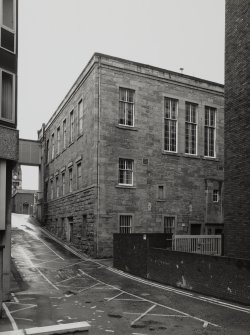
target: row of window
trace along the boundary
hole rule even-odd
[[[178,110],[178,99],[165,98],[164,105],[164,151],[177,153]],[[198,124],[197,111],[198,105],[190,102],[185,102],[185,154],[196,155],[197,153],[197,129]],[[131,127],[134,127],[135,112],[134,99],[135,91],[124,88],[120,88],[119,95],[119,125]],[[216,121],[216,109],[212,107],[206,106],[205,109],[204,136],[204,155],[207,157],[215,157]],[[67,119],[64,118],[62,126],[62,135],[60,126],[58,127],[56,133],[51,134],[51,153],[49,148],[50,144],[49,138],[46,146],[47,156],[46,163],[54,159],[56,155],[66,148],[67,144]],[[69,124],[69,143],[74,142],[75,132],[74,122],[77,122],[77,133],[79,137],[83,131],[83,102],[81,99],[78,104],[76,117],[73,109],[70,113]]]
[[[178,106],[178,100],[176,99],[166,97],[164,101],[164,150],[170,152],[177,152]],[[198,104],[187,102],[185,104],[185,153],[193,155],[197,155],[197,127],[198,123],[197,112]],[[119,103],[119,124],[125,126],[134,127],[135,119],[135,98],[134,100],[135,91],[127,88],[120,88]],[[215,157],[215,145],[216,123],[216,109],[205,105],[204,142],[204,155],[208,157]]]
[[[119,158],[118,185],[133,186],[134,168],[134,160],[130,159]],[[50,199],[57,198],[66,194],[66,170],[62,170],[61,176],[58,174],[53,178],[50,179]],[[82,185],[82,165],[79,161],[76,165],[76,190],[80,189]],[[73,190],[73,164],[68,169],[68,191],[70,194]],[[165,191],[163,185],[158,185],[158,200],[165,200]],[[220,193],[218,189],[214,189],[212,198],[214,202],[219,202],[220,198]],[[46,183],[46,196],[48,193],[48,186]],[[61,177],[61,183],[59,182]],[[55,190],[55,196],[53,195]]]
[[[0,47],[12,53],[16,53],[16,12],[15,14],[16,8],[16,0],[0,0],[0,13],[3,15],[0,15]]]
[[[78,102],[77,109],[77,114],[74,109],[70,112],[69,119],[69,128],[67,125],[67,119],[65,118],[62,123],[62,130],[60,126],[57,127],[56,134],[54,132],[51,136],[51,153],[50,150],[50,142],[48,138],[46,145],[46,161],[47,163],[55,158],[55,156],[59,154],[62,150],[66,149],[67,145],[67,133],[69,130],[69,143],[73,143],[76,137],[77,136],[81,136],[83,132],[83,101],[82,99]]]
[[[61,174],[58,173],[55,177],[50,179],[50,199],[59,198],[57,197],[64,196],[68,191],[69,193],[73,192],[74,188],[73,183],[73,165],[68,168],[68,174],[67,178],[68,184],[66,184],[66,169],[61,172]],[[76,190],[80,189],[82,186],[82,165],[79,161],[76,165]],[[49,182],[45,183],[45,193],[48,200],[48,183]]]
[[[7,122],[12,122],[12,124],[15,120],[15,75],[7,71],[0,69],[0,99],[1,103],[0,108],[0,119]]]

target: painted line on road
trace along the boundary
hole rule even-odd
[[[29,306],[19,309],[9,312],[12,314],[16,312],[22,311],[27,309],[31,309],[32,308],[37,307],[37,305],[33,305]]]
[[[169,286],[153,283],[149,281],[124,273],[123,271],[117,270],[109,266],[104,266],[106,269],[117,274],[121,276],[126,277],[135,281],[143,283],[150,286],[158,288],[184,296],[188,297],[192,299],[198,300],[226,308],[231,309],[249,314],[250,314],[250,309],[235,305],[224,302],[218,299],[216,301],[211,298],[211,299],[204,296],[197,296],[192,293],[186,292]],[[79,253],[63,243],[56,238],[48,232],[45,230],[39,227],[40,230],[51,238],[58,243],[75,255],[87,262],[87,261],[95,263],[103,266],[103,264],[83,256]]]
[[[125,293],[121,292],[120,293],[114,296],[115,297],[107,298],[107,301],[111,301]]]
[[[39,268],[38,269],[27,255],[23,249],[21,249],[21,251],[25,257],[31,265],[34,269],[35,268],[46,281],[57,290],[58,290],[60,289],[56,287],[45,275],[41,272]]]
[[[13,330],[18,330],[17,324],[16,323],[14,319],[10,313],[9,309],[8,308],[5,303],[2,303],[2,306],[5,312],[11,323]]]
[[[151,316],[167,317],[178,317],[183,318],[187,317],[186,318],[190,316],[179,315],[163,314],[155,314],[149,313],[146,315]],[[134,315],[139,315],[142,313],[130,312],[123,312],[123,314]]]
[[[65,259],[58,254],[51,248],[40,238],[33,232],[31,232],[27,229],[24,230],[36,239],[38,240],[50,250],[58,257],[62,259],[63,260]]]
[[[155,305],[152,306],[147,310],[143,313],[137,318],[133,321],[132,321],[130,325],[133,326],[136,322],[140,320],[145,316],[152,310],[157,306]]]
[[[16,297],[14,293],[11,293],[12,299],[13,297],[14,302],[19,303],[19,299]]]
[[[83,292],[84,291],[88,290],[100,284],[98,283],[95,284],[89,287],[83,289],[79,291],[78,290],[78,294]]]
[[[122,292],[140,299],[156,305],[173,311],[189,317],[195,320],[202,322],[203,324],[207,323],[215,327],[222,327],[218,325],[203,319],[193,316],[189,314],[173,308],[159,303],[153,301],[145,298],[143,298],[118,288],[113,285],[108,284],[86,273],[83,270],[79,269],[79,273],[80,272],[84,275],[89,277],[97,281],[98,282],[111,287]]]
[[[141,283],[167,291],[175,293],[179,295],[186,296],[196,300],[201,300],[199,301],[207,302],[213,304],[230,309],[231,309],[243,312],[250,314],[250,309],[240,306],[221,301],[221,300],[213,298],[211,298],[203,296],[197,296],[193,294],[167,286],[155,283],[152,283],[151,281],[140,278],[123,272],[124,271],[117,270],[110,267],[106,269],[122,276]]]
[[[73,276],[57,282],[54,284],[59,284],[63,282],[67,281],[71,279],[77,278],[81,279],[79,278],[79,274],[75,275],[77,276]]]
[[[40,270],[39,268],[36,268],[37,270],[46,281],[57,290],[59,290],[59,288],[54,285]]]
[[[38,263],[35,264],[36,266],[46,263],[52,262],[58,259],[58,256],[57,258],[50,260],[48,260]]]

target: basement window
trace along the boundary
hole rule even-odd
[[[124,234],[128,234],[132,233],[132,215],[120,215],[119,218],[119,227],[120,233]]]

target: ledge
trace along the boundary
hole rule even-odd
[[[138,128],[130,126],[120,125],[116,125],[116,128],[126,130],[134,131],[138,131]]]
[[[118,185],[114,186],[117,188],[130,189],[136,189],[136,187],[134,186]]]

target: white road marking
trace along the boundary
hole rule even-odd
[[[165,285],[163,285],[151,282],[147,280],[145,280],[123,272],[124,271],[117,270],[110,267],[107,267],[106,269],[119,275],[130,279],[147,285],[153,287],[159,288],[163,290],[175,293],[179,295],[190,297],[192,299],[198,300],[216,305],[230,309],[231,309],[243,312],[250,314],[250,309],[240,306],[224,302],[219,299],[204,297],[206,296],[197,296],[192,293],[190,293]]]
[[[16,323],[14,319],[10,313],[5,303],[2,303],[2,306],[5,312],[11,323],[13,330],[18,330],[17,324]]]
[[[54,285],[40,270],[41,269],[37,268],[31,260],[24,251],[22,248],[21,251],[25,257],[31,265],[31,267],[35,268],[46,281],[57,290],[59,290],[59,288]]]
[[[137,318],[133,321],[131,322],[131,326],[135,324],[136,322],[140,320],[152,310],[157,306],[155,305],[152,306],[147,310],[143,313]]]
[[[16,320],[22,320],[32,322],[35,320],[25,318],[21,318],[15,317]],[[0,332],[0,334],[1,334],[1,333]]]
[[[163,314],[157,314],[149,313],[146,315],[151,316],[167,317],[178,317],[183,318],[188,317],[190,316],[179,315]],[[141,315],[141,313],[131,312],[123,312],[123,314],[134,315]]]
[[[239,311],[244,312],[250,314],[250,309],[235,305],[231,304],[228,304],[220,300],[215,301],[214,299],[210,299],[204,296],[197,296],[192,293],[187,292],[180,290],[177,289],[170,286],[153,283],[149,281],[127,274],[120,270],[117,270],[109,266],[107,266],[94,260],[88,258],[83,256],[79,253],[63,243],[56,238],[45,230],[39,227],[40,230],[58,243],[63,246],[72,253],[87,262],[91,262],[105,267],[107,270],[115,273],[120,275],[121,276],[129,278],[135,281],[143,283],[150,286],[159,288],[168,291],[184,296],[189,297],[192,299],[198,300],[212,304],[214,304],[222,307]],[[99,286],[98,288],[95,289],[99,289]]]
[[[120,292],[120,293],[114,296],[115,297],[108,298],[105,300],[110,301],[111,301],[120,296],[124,293],[122,292]]]
[[[78,294],[83,292],[84,291],[88,290],[100,284],[98,283],[95,284],[89,287],[83,289],[79,291],[78,290]]]
[[[126,299],[114,299],[117,301],[134,301],[141,302],[145,302],[145,300],[143,299],[128,299],[124,298]]]
[[[58,260],[58,256],[57,258],[50,260],[43,261],[39,263],[36,263],[36,266],[38,266],[42,264],[52,262],[56,260]]]
[[[77,276],[73,276],[57,282],[54,284],[59,284],[66,281],[71,280],[69,279],[79,278],[79,274],[75,275]]]
[[[14,301],[17,303],[19,303],[19,301],[17,297],[16,297],[14,293],[11,293],[11,297],[12,296]]]
[[[59,288],[54,285],[40,270],[41,269],[37,268],[36,269],[45,280],[52,286],[57,290],[59,290]]]
[[[10,311],[11,314],[21,311],[28,309],[30,309],[38,306],[36,305],[29,305],[31,306],[24,307],[16,310]]]
[[[126,291],[120,289],[112,285],[106,283],[84,272],[83,270],[79,269],[79,273],[80,272],[84,275],[89,277],[104,285],[106,285],[114,288],[115,289],[127,294],[143,300],[156,305],[173,311],[189,317],[193,319],[202,322],[204,325],[204,322],[209,322],[207,323],[215,327],[222,327],[218,325],[213,323],[191,315],[187,313],[183,312],[173,308],[153,301],[145,298],[142,298]]]

